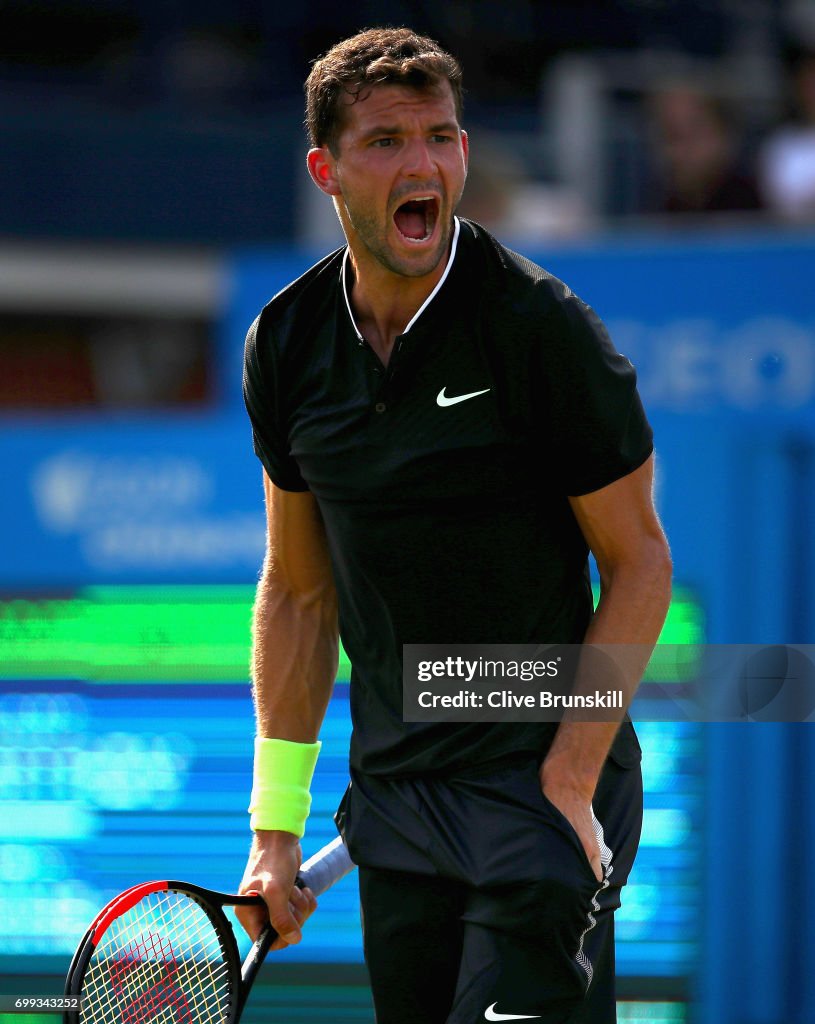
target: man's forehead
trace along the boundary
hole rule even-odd
[[[341,99],[343,124],[345,128],[359,127],[373,120],[380,121],[387,120],[389,115],[395,119],[401,114],[427,111],[428,115],[443,115],[445,119],[457,122],[454,99],[449,82],[445,80],[419,88],[397,84],[385,83],[363,88],[357,97],[345,91]]]

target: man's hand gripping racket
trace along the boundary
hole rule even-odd
[[[254,907],[264,904],[260,896],[223,894],[178,881],[154,881],[136,885],[117,896],[94,919],[74,955],[67,975],[65,994],[81,997],[81,1009],[65,1013],[66,1024],[147,1024],[155,1019],[157,1024],[236,1024],[259,968],[278,935],[270,924],[261,931],[244,961],[240,962],[236,938],[222,907]],[[339,837],[303,864],[296,880],[299,888],[307,887],[318,897],[354,867]]]

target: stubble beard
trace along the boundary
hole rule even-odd
[[[425,276],[433,272],[447,255],[452,235],[452,213],[447,220],[442,219],[440,210],[440,228],[439,241],[435,249],[412,259],[397,255],[387,243],[388,223],[381,225],[375,216],[363,209],[351,208],[346,200],[344,201],[345,215],[357,238],[372,256],[385,268],[396,275],[413,278]],[[344,216],[338,208],[341,224]]]

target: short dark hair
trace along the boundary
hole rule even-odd
[[[419,35],[407,28],[370,28],[338,43],[314,63],[305,84],[306,100],[306,124],[312,146],[327,146],[336,153],[343,120],[341,98],[344,93],[358,100],[363,90],[381,84],[401,85],[421,91],[432,90],[446,79],[452,90],[457,118],[462,119],[462,74],[459,62],[432,39]]]

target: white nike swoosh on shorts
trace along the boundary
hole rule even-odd
[[[489,1021],[502,1021],[528,1019],[538,1019],[542,1015],[534,1015],[502,1013],[496,1011],[497,1001],[485,1010],[484,1015],[485,1019]]]

